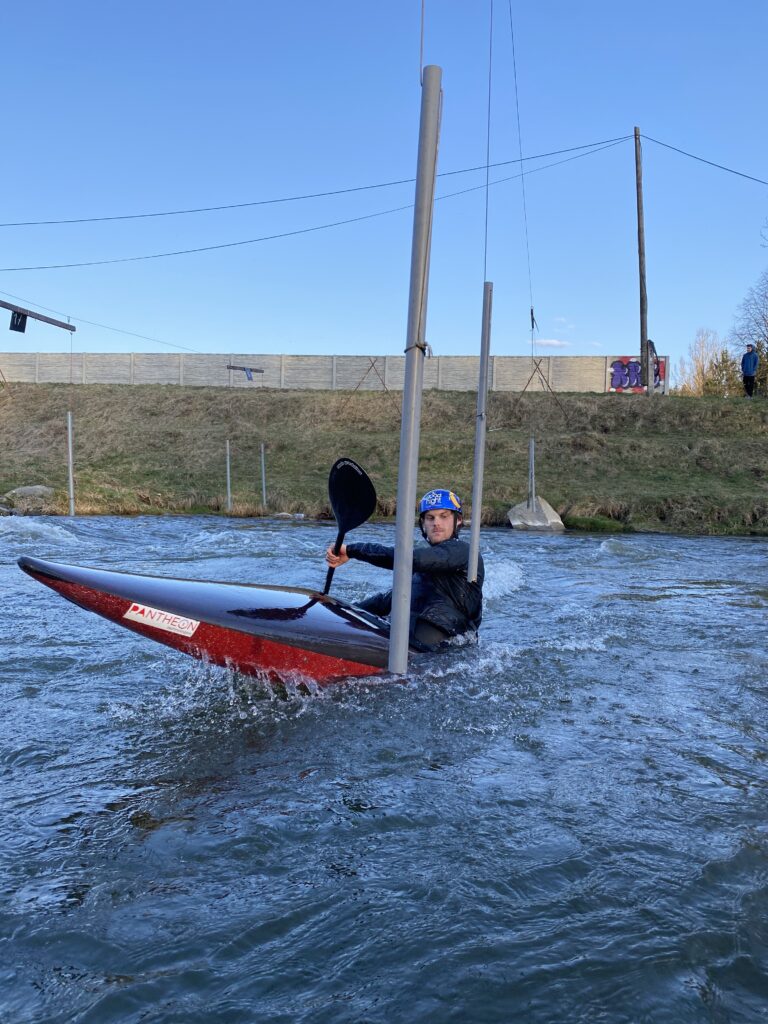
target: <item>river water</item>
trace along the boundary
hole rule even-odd
[[[28,1022],[282,1022],[286,1024],[560,1022],[754,1022],[768,1019],[768,544],[763,540],[647,536],[541,536],[498,530],[484,533],[486,611],[480,645],[439,656],[404,682],[342,683],[316,694],[290,688],[287,694],[193,661],[82,611],[20,573],[14,561],[21,554],[151,573],[320,587],[326,577],[322,554],[335,532],[321,523],[177,518],[0,519],[0,794],[0,1022]],[[335,573],[333,591],[351,600],[387,585],[387,572],[352,562]],[[361,539],[393,540],[392,527],[378,525],[356,531]]]

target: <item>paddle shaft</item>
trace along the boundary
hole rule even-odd
[[[327,572],[325,584],[323,591],[324,596],[329,593],[331,583],[334,573],[334,567],[329,567]],[[340,552],[345,534],[345,531],[339,531],[334,546],[334,554],[337,556]]]

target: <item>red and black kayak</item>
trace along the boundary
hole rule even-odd
[[[160,577],[63,564],[23,556],[17,561],[23,571],[74,603],[138,633],[197,658],[248,674],[266,676],[273,680],[300,677],[324,684],[346,677],[365,677],[385,672],[388,663],[389,637],[387,624],[345,602],[309,589]]]

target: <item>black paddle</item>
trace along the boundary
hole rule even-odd
[[[333,553],[339,554],[346,533],[365,522],[376,508],[376,493],[372,483],[362,468],[351,459],[341,458],[330,469],[328,488],[330,501],[338,527],[338,532]],[[329,567],[327,574],[323,594],[328,594],[335,568]]]

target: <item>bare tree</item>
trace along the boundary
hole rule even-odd
[[[756,387],[759,394],[768,394],[768,270],[766,270],[747,294],[737,312],[732,338],[738,349],[740,358],[746,344],[752,344],[759,357],[758,371],[756,377]]]
[[[693,342],[689,345],[688,358],[681,358],[676,374],[677,391],[683,395],[699,396],[704,395],[715,395],[726,397],[739,393],[741,389],[738,363],[728,350],[727,345],[720,340],[716,332],[706,328],[699,328]]]

